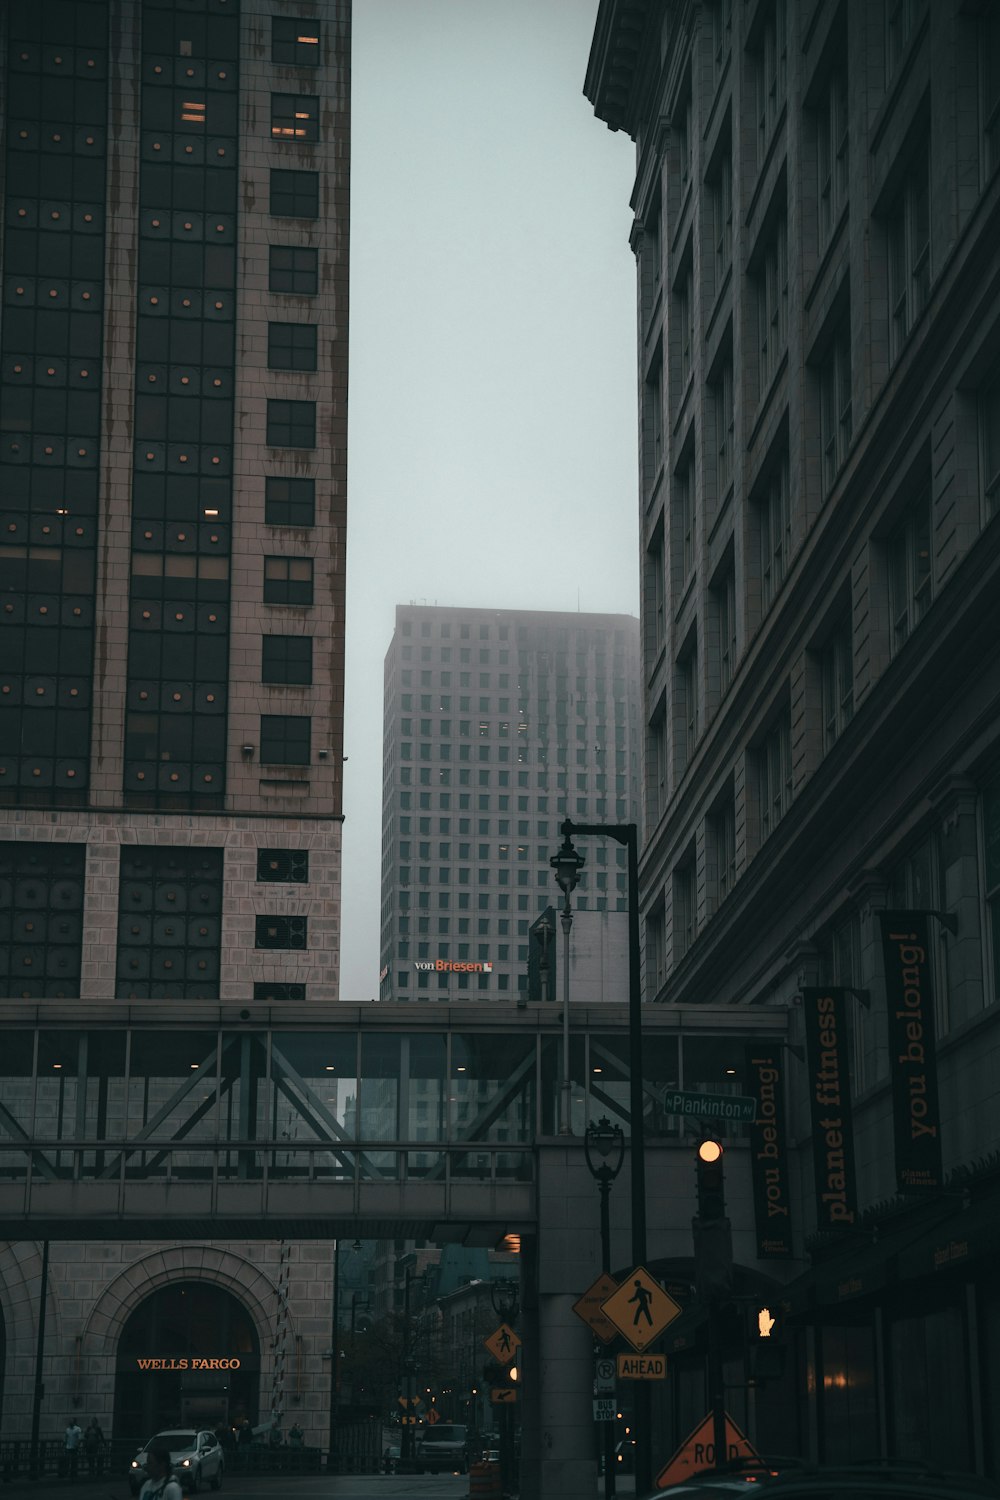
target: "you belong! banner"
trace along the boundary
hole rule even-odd
[[[786,1156],[786,1120],[782,1069],[783,1051],[780,1045],[752,1043],[746,1047],[744,1076],[746,1092],[756,1103],[755,1118],[748,1126],[758,1259],[788,1258],[792,1253],[792,1242],[788,1171]]]
[[[941,1189],[942,1183],[942,1159],[936,1061],[934,1001],[927,912],[919,911],[880,911],[887,1005],[888,1051],[892,1088],[896,1178],[900,1192]]]

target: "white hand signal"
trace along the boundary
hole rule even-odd
[[[765,1338],[770,1336],[776,1321],[768,1308],[763,1308],[758,1313],[758,1328],[760,1337]]]

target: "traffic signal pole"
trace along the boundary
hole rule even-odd
[[[732,1286],[732,1247],[731,1228],[725,1209],[722,1144],[713,1138],[707,1137],[698,1143],[696,1158],[697,1213],[692,1223],[698,1293],[707,1313],[708,1352],[707,1361],[708,1390],[713,1432],[714,1467],[721,1470],[727,1462],[726,1422],[721,1319],[722,1302],[730,1295]]]

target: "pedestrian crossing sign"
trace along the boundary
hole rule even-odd
[[[502,1323],[492,1334],[483,1341],[486,1347],[494,1358],[501,1364],[509,1364],[516,1358],[517,1350],[521,1342],[519,1335],[506,1323]]]
[[[602,1303],[602,1310],[633,1349],[640,1353],[653,1343],[671,1322],[680,1315],[682,1309],[645,1268],[639,1266],[622,1278],[620,1286]]]

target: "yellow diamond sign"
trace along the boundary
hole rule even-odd
[[[493,1356],[499,1363],[506,1364],[510,1363],[515,1359],[517,1350],[521,1343],[519,1335],[504,1322],[491,1335],[483,1340],[486,1347]]]
[[[640,1353],[653,1343],[682,1310],[646,1269],[640,1266],[625,1276],[616,1291],[603,1302],[602,1310],[622,1336]]]

